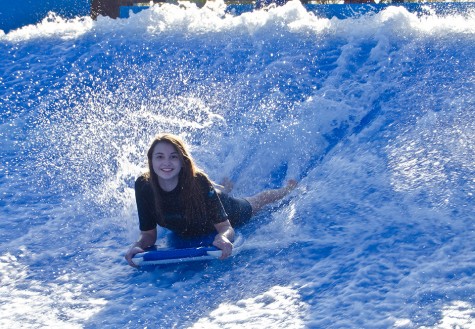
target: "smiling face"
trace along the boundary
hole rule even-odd
[[[177,186],[179,178],[179,174],[183,165],[183,162],[180,155],[176,149],[173,145],[167,142],[160,142],[155,145],[152,154],[152,161],[153,169],[155,173],[158,177],[158,181],[161,188],[166,191],[171,191]]]

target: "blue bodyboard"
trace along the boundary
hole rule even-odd
[[[139,267],[156,265],[198,261],[205,261],[217,259],[221,256],[221,250],[213,246],[212,244],[215,234],[208,236],[190,239],[182,238],[178,237],[172,233],[168,233],[164,239],[162,245],[156,245],[147,249],[145,252],[137,254],[133,257],[132,261]],[[242,235],[236,234],[233,244],[233,249],[232,256],[236,255],[240,250],[244,241]]]

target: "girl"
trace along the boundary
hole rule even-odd
[[[245,223],[257,212],[267,205],[281,199],[297,186],[296,181],[290,180],[284,188],[264,191],[254,196],[246,198],[234,198],[225,193],[215,190],[213,183],[204,172],[197,167],[187,149],[184,142],[177,136],[170,134],[160,134],[153,141],[147,153],[149,171],[135,181],[135,193],[139,219],[140,235],[138,241],[134,243],[126,253],[125,258],[131,266],[135,266],[131,260],[134,255],[155,244],[157,237],[157,225],[168,229],[181,236],[188,237],[206,235],[217,231],[213,245],[222,250],[221,260],[231,256],[234,238],[234,227]]]

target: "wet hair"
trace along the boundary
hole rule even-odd
[[[158,215],[158,224],[162,226],[164,223],[163,213],[161,203],[160,190],[158,176],[153,169],[152,157],[155,146],[160,143],[168,143],[174,147],[177,152],[182,165],[179,175],[179,181],[178,185],[182,190],[182,207],[186,219],[189,225],[193,221],[193,217],[198,219],[207,217],[203,193],[199,183],[199,177],[206,180],[211,186],[213,183],[208,177],[196,164],[191,156],[185,143],[179,136],[167,133],[163,133],[156,136],[151,145],[147,153],[148,161],[148,172],[146,177],[151,184],[154,196],[155,208]]]

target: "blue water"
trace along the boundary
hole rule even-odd
[[[50,12],[58,14],[64,17],[70,18],[89,15],[92,0],[15,0],[14,2],[7,0],[0,0],[0,30],[7,32],[29,24],[36,24],[43,20]]]
[[[158,6],[121,20],[78,18],[69,20],[53,15],[40,23],[0,34],[0,328],[19,328],[473,328],[475,324],[475,227],[474,223],[475,153],[475,11],[473,5],[421,6],[417,11],[401,6],[390,6],[361,15],[328,18],[317,10],[305,8],[297,1],[282,7],[231,15],[222,3],[200,9],[194,7]],[[187,140],[199,165],[217,182],[227,175],[235,182],[235,195],[247,196],[295,177],[301,181],[297,190],[281,203],[265,211],[242,231],[246,238],[245,249],[236,258],[223,262],[163,267],[141,272],[126,265],[123,254],[139,234],[132,181],[145,169],[145,152],[155,133],[166,131],[178,134]]]

